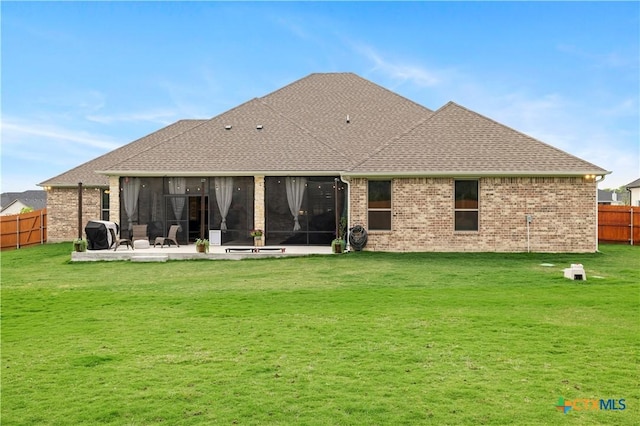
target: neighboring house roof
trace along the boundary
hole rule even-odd
[[[636,180],[624,186],[628,189],[632,188],[636,188],[640,187],[640,178]]]
[[[46,208],[47,192],[42,190],[28,190],[30,191],[18,192],[8,192],[0,194],[0,209],[3,211],[7,209],[16,202],[20,202],[22,205],[30,207],[36,210]]]
[[[152,148],[156,145],[176,135],[198,126],[207,120],[181,120],[157,131],[87,162],[66,172],[45,181],[39,184],[41,186],[76,187],[80,181],[85,186],[108,186],[108,177],[104,175],[98,174],[95,172],[109,167],[113,164],[137,154],[148,150]]]
[[[41,184],[45,186],[76,186],[78,182],[106,185],[107,179],[94,173],[121,176],[153,176],[180,175],[184,176],[258,174],[271,175],[321,174],[374,175],[379,174],[402,175],[570,175],[603,174],[607,171],[453,103],[449,103],[435,112],[352,73],[329,73],[309,75],[261,98],[253,99],[209,120],[183,120]]]

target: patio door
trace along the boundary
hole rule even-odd
[[[188,197],[188,230],[189,242],[193,242],[204,234],[204,238],[209,238],[208,234],[209,226],[209,197],[205,195],[204,197],[200,196],[192,196]]]
[[[188,205],[189,197],[184,195],[171,195],[165,197],[166,213],[165,236],[171,225],[179,225],[180,227],[177,236],[178,242],[181,244],[186,244],[188,240],[189,224],[189,210]]]
[[[178,240],[181,244],[185,244],[189,242],[193,242],[201,236],[201,231],[204,230],[204,236],[208,239],[209,219],[209,198],[206,194],[203,198],[201,195],[170,195],[166,197],[166,208],[167,216],[166,226],[167,230],[171,225],[179,225]],[[204,221],[201,219],[204,212]]]
[[[265,178],[265,205],[266,243],[277,245],[330,245],[336,234],[336,229],[340,224],[343,217],[346,226],[347,211],[346,206],[346,184],[339,181],[336,187],[336,181],[338,177],[322,176],[310,176],[300,179],[299,183],[295,177],[269,177]]]

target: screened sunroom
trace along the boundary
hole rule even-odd
[[[179,244],[186,244],[202,237],[208,238],[210,230],[220,230],[222,245],[252,245],[251,229],[263,228],[266,244],[308,245],[329,245],[335,236],[336,226],[342,216],[346,216],[346,185],[336,177],[329,176],[289,177],[271,177],[259,178],[259,184],[264,183],[264,199],[256,200],[256,179],[252,176],[227,176],[223,177],[120,177],[120,223],[124,235],[136,224],[146,224],[149,239],[153,243],[156,237],[166,236],[170,225],[181,225],[177,236]],[[256,208],[256,203],[260,203],[265,208]]]

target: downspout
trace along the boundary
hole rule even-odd
[[[346,241],[345,250],[350,252],[349,233],[349,229],[351,222],[351,213],[350,194],[351,188],[350,181],[349,177],[343,176],[345,175],[340,174],[340,181],[347,185],[347,194],[345,202],[347,206],[347,229],[345,237]]]
[[[595,241],[596,247],[595,245],[596,252],[599,252],[599,221],[598,198],[598,184],[604,180],[605,179],[605,175],[601,175],[599,180],[594,180],[595,184],[596,182],[595,189],[595,216],[596,220],[595,233]]]
[[[82,182],[78,182],[78,187],[78,230],[77,228],[78,239],[82,239],[82,225],[83,219],[82,215],[83,193],[83,186]]]

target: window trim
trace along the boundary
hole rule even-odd
[[[369,231],[378,232],[391,232],[393,229],[393,179],[369,179],[367,182],[367,220]],[[390,207],[378,208],[370,208],[369,206],[370,182],[389,182],[389,203]],[[389,212],[389,229],[372,229],[370,224],[369,217],[370,212]]]
[[[100,188],[100,196],[101,210],[100,215],[103,220],[110,221],[110,188]]]
[[[455,233],[476,233],[480,232],[480,179],[454,179],[453,184],[453,229]],[[456,182],[471,181],[476,182],[477,194],[477,208],[456,208]],[[461,230],[457,229],[456,216],[457,212],[477,212],[477,225],[476,229],[467,230],[465,229]]]

